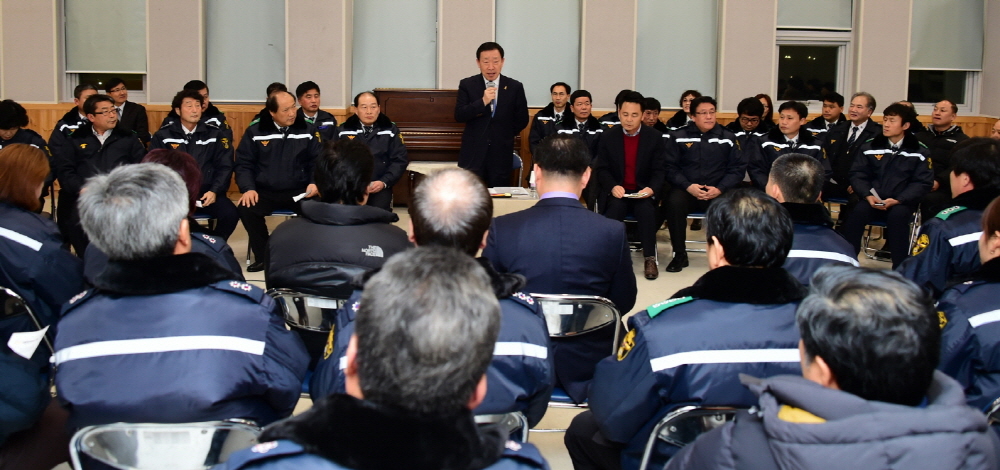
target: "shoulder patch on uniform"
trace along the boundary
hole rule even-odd
[[[916,256],[923,252],[930,244],[930,240],[929,235],[925,233],[920,235],[917,240],[912,250],[912,256]]]
[[[240,469],[254,466],[263,461],[278,457],[301,454],[305,453],[304,448],[297,443],[287,440],[273,441],[256,444],[245,451],[235,452],[226,463],[226,468],[235,469]]]
[[[948,320],[946,314],[942,311],[938,311],[939,327],[943,330],[946,326],[948,322]]]
[[[260,120],[260,118],[259,117],[255,117],[248,125],[248,127],[252,125],[257,124]]]
[[[635,340],[636,332],[638,328],[632,328],[626,335],[623,339],[618,351],[617,356],[617,360],[620,361],[624,360],[635,344]]]
[[[263,289],[260,288],[248,283],[235,280],[230,280],[226,281],[220,281],[209,285],[218,290],[234,293],[251,299],[255,302],[260,302],[262,298],[266,295]]]
[[[963,211],[968,208],[964,206],[953,206],[939,212],[935,217],[943,220],[947,220],[951,216],[959,212]]]
[[[672,299],[671,299],[655,304],[647,308],[646,310],[650,318],[654,318],[665,310],[694,300],[694,297],[690,296]]]
[[[537,304],[534,298],[527,294],[523,292],[514,292],[508,298],[522,305],[527,307],[533,311],[537,311]]]

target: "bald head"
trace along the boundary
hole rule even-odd
[[[416,187],[409,211],[413,227],[413,235],[415,243],[420,246],[443,246],[456,248],[474,256],[481,246],[484,235],[489,227],[492,216],[493,204],[485,186],[474,174],[466,170],[456,168],[443,170],[430,174]]]

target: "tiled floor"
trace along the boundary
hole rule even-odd
[[[670,260],[670,244],[667,230],[660,230],[657,237],[658,245],[660,274],[658,279],[650,281],[643,277],[643,260],[640,253],[633,253],[633,264],[638,286],[638,292],[635,309],[629,315],[670,297],[677,291],[692,284],[708,270],[707,259],[704,253],[689,252],[690,266],[679,273],[666,273],[664,269]],[[529,441],[538,446],[553,470],[571,470],[572,465],[563,443],[563,432],[539,432],[530,434]],[[265,287],[263,272],[249,273],[245,271],[247,234],[240,224],[228,242],[244,267],[244,274],[247,280],[261,287]],[[579,411],[575,410],[550,408],[536,429],[565,429],[573,418]],[[408,226],[408,217],[405,208],[395,208],[400,219],[396,224],[405,230]],[[888,263],[867,260],[861,256],[861,266],[880,268],[889,268]],[[704,240],[704,231],[689,231],[687,240]],[[296,414],[311,407],[311,400],[301,399],[296,409]],[[270,217],[267,222],[271,230],[285,220],[283,217]],[[690,244],[690,248],[704,248],[703,244]],[[60,466],[54,470],[68,470],[69,466]]]

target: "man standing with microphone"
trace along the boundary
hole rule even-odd
[[[458,162],[459,167],[467,169],[479,176],[489,187],[508,186],[513,168],[513,139],[527,126],[529,118],[526,99],[523,86],[519,81],[500,75],[504,62],[504,49],[496,42],[486,42],[479,46],[476,61],[481,73],[461,80],[459,87],[455,111],[455,121],[466,123]]]

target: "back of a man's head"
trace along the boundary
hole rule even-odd
[[[493,202],[482,182],[471,172],[461,169],[445,169],[428,175],[416,188],[409,208],[409,212],[413,226],[413,234],[415,243],[420,246],[440,246],[456,248],[472,256],[478,251],[491,222],[493,210]]]
[[[714,236],[724,249],[724,256],[729,265],[744,267],[782,267],[792,245],[793,231],[793,224],[786,209],[775,200],[757,189],[742,188],[728,191],[714,200],[709,206],[705,216],[706,237],[712,245]]]
[[[534,162],[544,173],[546,178],[554,177],[575,180],[579,180],[589,167],[591,159],[589,150],[583,140],[567,135],[554,134],[543,140],[536,148],[534,155]]]
[[[314,178],[322,201],[326,203],[337,203],[351,205],[357,205],[363,200],[373,172],[374,159],[368,146],[359,140],[340,140],[333,143],[327,143],[322,153],[317,157],[314,172]]]
[[[784,202],[806,204],[817,203],[824,184],[825,171],[821,163],[816,159],[804,154],[790,153],[779,157],[772,165],[769,176],[769,185],[774,184],[780,191]]]
[[[932,299],[919,287],[891,270],[829,266],[820,269],[813,277],[808,295],[800,304],[796,314],[807,362],[813,362],[818,355],[828,366],[839,389],[866,399],[911,406],[919,405],[926,395],[939,359],[940,341],[939,321],[934,311]]]
[[[141,163],[121,166],[104,175],[100,175],[90,178],[79,198],[80,223],[93,244],[113,260],[134,260],[171,255],[178,240],[180,224],[187,217],[189,209],[188,191],[179,174],[166,166],[156,163]]]
[[[1000,140],[983,137],[974,137],[958,143],[951,151],[950,157],[951,161],[951,170],[957,175],[968,175],[975,189],[981,189],[993,192],[1000,191]]]
[[[365,399],[379,404],[403,408],[420,414],[453,413],[465,409],[491,361],[500,323],[500,308],[485,270],[472,258],[453,249],[441,247],[418,247],[395,255],[366,283],[356,322],[357,350],[356,361],[358,382]]]

